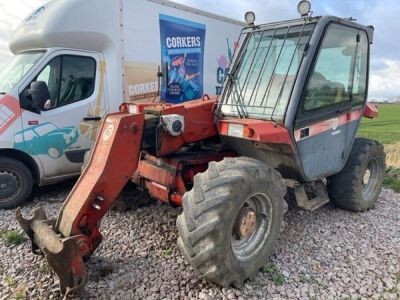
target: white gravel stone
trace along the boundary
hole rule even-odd
[[[285,279],[284,286],[275,286],[268,274],[260,272],[241,289],[225,289],[201,279],[184,260],[176,245],[177,231],[175,224],[181,209],[159,204],[154,204],[124,213],[110,211],[102,221],[101,230],[104,240],[87,265],[89,277],[84,297],[86,299],[236,299],[304,299],[308,298],[325,299],[365,298],[380,299],[400,299],[400,194],[384,189],[375,208],[365,213],[352,213],[337,208],[330,204],[313,213],[300,210],[292,203],[285,219],[287,225],[278,242],[272,261],[282,273]],[[14,298],[18,291],[22,291],[28,299],[60,299],[56,277],[42,258],[30,253],[30,244],[27,240],[20,246],[7,246],[0,240],[0,299]],[[69,183],[38,189],[33,203],[28,203],[23,209],[24,215],[39,205],[44,207],[49,216],[55,217],[72,185]],[[15,219],[15,210],[0,211],[0,231],[16,230],[21,231]],[[15,282],[9,287],[10,277]]]

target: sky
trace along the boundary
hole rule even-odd
[[[341,17],[352,17],[364,25],[373,25],[375,29],[375,37],[371,55],[370,99],[386,99],[400,96],[400,41],[399,37],[400,19],[400,0],[311,0],[314,15],[335,15]],[[243,16],[246,11],[251,10],[255,12],[258,24],[294,18],[298,18],[297,9],[298,0],[179,0],[174,1],[195,7],[236,19],[243,20]],[[48,0],[26,0],[20,1],[0,0],[0,67],[4,65],[12,55],[8,49],[8,42],[14,30],[25,17],[36,8],[48,2]]]

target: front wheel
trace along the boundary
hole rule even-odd
[[[330,198],[338,207],[352,211],[358,212],[367,210],[373,207],[377,200],[381,192],[386,168],[385,163],[385,154],[382,146],[376,141],[358,137],[355,141],[346,165],[342,171],[328,178],[328,190]]]
[[[263,163],[251,158],[241,157],[237,158],[226,158],[221,162],[212,162],[206,172],[195,176],[193,189],[184,195],[183,205],[184,211],[178,218],[177,225],[179,232],[178,245],[189,263],[206,279],[224,286],[234,285],[240,287],[244,281],[256,273],[259,269],[265,265],[275,246],[287,207],[284,197],[285,191],[280,174]]]
[[[29,169],[26,165],[19,161],[8,157],[0,157],[0,209],[11,209],[16,207],[26,201],[29,197],[32,191],[33,185],[33,178],[31,173]]]

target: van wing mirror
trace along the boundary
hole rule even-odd
[[[39,111],[43,109],[46,102],[46,101],[50,99],[50,93],[47,85],[46,82],[42,81],[35,81],[30,84],[30,89],[27,90],[27,94],[30,98],[32,102],[31,103],[32,107],[38,110]]]

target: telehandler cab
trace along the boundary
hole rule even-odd
[[[254,13],[246,14],[249,26],[243,29],[220,97],[209,97],[181,104],[150,103],[122,104],[120,112],[108,115],[103,123],[86,168],[63,205],[57,220],[49,220],[41,208],[34,210],[32,218],[24,219],[19,209],[16,214],[19,222],[31,241],[34,252],[45,256],[59,277],[61,292],[69,294],[82,291],[87,280],[85,263],[101,243],[100,222],[126,184],[132,180],[141,191],[162,202],[183,205],[183,212],[177,219],[179,234],[178,245],[188,262],[206,279],[224,286],[239,286],[265,264],[272,252],[280,232],[287,206],[284,197],[287,185],[293,187],[298,205],[309,210],[314,210],[330,200],[340,207],[354,211],[363,211],[372,207],[380,194],[385,166],[385,157],[382,146],[375,141],[355,137],[362,116],[377,117],[377,109],[367,103],[370,46],[373,38],[373,28],[359,24],[350,19],[331,17],[312,17],[307,10],[307,1],[302,1],[299,6],[303,18],[263,25],[254,25]],[[314,195],[309,198],[304,188],[307,183],[314,186]]]

